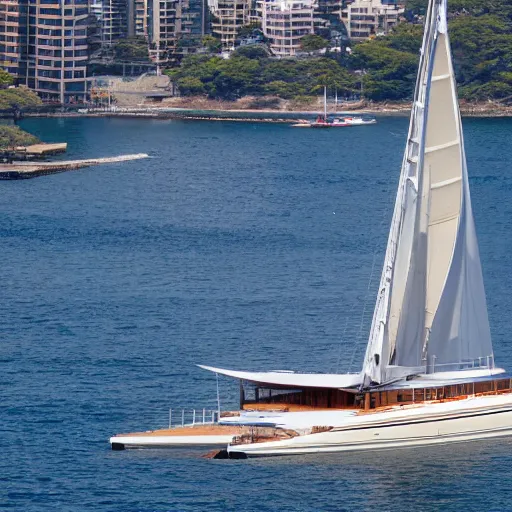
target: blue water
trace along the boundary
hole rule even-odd
[[[381,118],[376,126],[334,131],[297,130],[281,125],[100,119],[30,119],[21,125],[48,141],[68,141],[70,158],[149,152],[151,159],[97,167],[24,181],[1,182],[0,223],[0,508],[24,511],[195,511],[512,510],[512,439],[457,445],[375,453],[214,462],[200,458],[203,450],[110,452],[109,435],[165,426],[169,406],[209,407],[215,404],[215,377],[193,366],[200,363],[243,369],[357,370],[361,363],[407,128],[406,118]],[[497,363],[512,369],[511,260],[512,120],[466,120],[465,125],[472,192]],[[236,383],[221,379],[223,407],[236,406]]]

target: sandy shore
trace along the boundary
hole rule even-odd
[[[296,114],[315,115],[323,113],[323,104],[321,98],[314,98],[308,102],[298,102],[291,100],[284,100],[274,97],[245,97],[235,101],[228,101],[212,100],[202,97],[185,97],[181,98],[171,98],[157,105],[143,105],[147,108],[165,108],[180,109],[185,112],[201,111],[226,112],[231,112],[239,114],[252,114],[289,115]],[[411,107],[411,102],[369,102],[365,101],[339,102],[336,107],[331,99],[328,106],[329,113],[339,112],[363,113],[377,115],[409,115]],[[463,116],[472,117],[512,117],[512,106],[505,105],[492,101],[476,103],[461,101],[460,108]]]

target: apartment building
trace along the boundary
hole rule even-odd
[[[293,57],[300,50],[301,40],[304,36],[314,33],[314,5],[312,0],[268,0],[261,3],[262,15],[262,30],[264,34],[269,40],[271,49],[274,55],[281,57]]]
[[[133,12],[131,7],[133,0],[93,0],[90,5],[90,11],[96,19],[99,29],[99,34],[102,47],[109,47],[116,43],[117,40],[128,36],[130,24],[130,12],[133,16]]]
[[[0,66],[5,70],[17,77],[25,75],[25,63],[23,57],[27,51],[27,34],[26,27],[22,27],[28,11],[27,5],[21,5],[19,0],[2,0],[0,3],[0,47],[1,61]]]
[[[253,2],[250,0],[208,0],[208,5],[211,15],[211,27],[212,33],[220,39],[223,49],[229,51],[234,50],[237,37],[240,28],[245,25],[249,25],[253,19]]]
[[[86,76],[88,53],[88,41],[89,9],[87,0],[66,0],[62,3],[57,0],[0,0],[0,66],[17,77],[18,82],[26,85],[38,93],[45,102],[70,103],[84,101],[86,96]]]
[[[150,57],[157,65],[162,66],[175,62],[178,56],[194,51],[200,44],[201,39],[205,34],[209,33],[207,0],[147,0],[148,26],[147,31],[150,49]]]
[[[179,34],[178,52],[182,54],[189,53],[192,48],[199,46],[203,36],[210,33],[209,22],[209,13],[207,0],[181,0],[182,4],[181,19],[181,31]]]
[[[148,0],[148,33],[150,57],[159,67],[171,61],[176,53],[178,39],[177,34],[181,27],[181,23],[180,19],[181,9],[180,0]]]
[[[346,28],[348,37],[354,41],[364,40],[380,34],[386,34],[394,26],[398,23],[400,17],[404,12],[404,7],[397,2],[392,0],[353,0],[342,12],[342,19]]]
[[[129,20],[134,20],[130,23],[133,23],[133,35],[148,38],[148,0],[129,0],[133,7],[130,11],[131,16]],[[132,36],[132,33],[128,34]]]

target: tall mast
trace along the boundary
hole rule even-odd
[[[328,87],[324,86],[324,120],[327,121],[327,88]]]

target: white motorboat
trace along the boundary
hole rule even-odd
[[[379,288],[366,352],[360,373],[352,374],[313,374],[276,371],[268,372],[248,372],[209,367],[202,368],[238,380],[240,384],[240,412],[212,415],[211,423],[194,420],[188,428],[183,420],[181,428],[111,437],[112,448],[196,444],[227,445],[224,455],[235,457],[383,449],[466,441],[512,435],[512,380],[495,366],[481,266],[472,212],[463,136],[447,27],[447,0],[430,0],[407,142]]]
[[[376,124],[376,119],[372,117],[354,116],[345,116],[343,117],[337,118],[333,120],[333,124],[341,124],[345,126],[359,126]]]

